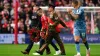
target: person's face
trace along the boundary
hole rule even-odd
[[[40,16],[44,13],[42,12],[44,11],[41,10],[37,11],[38,15],[40,15]]]
[[[54,9],[51,7],[49,7],[48,10],[50,12]]]
[[[36,5],[34,8],[33,6],[33,11],[37,11],[38,9],[38,7]]]
[[[32,10],[31,7],[28,7],[28,11],[31,11]]]
[[[72,6],[75,7],[77,6],[72,2]]]

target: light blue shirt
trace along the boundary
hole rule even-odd
[[[84,13],[84,9],[81,7],[80,7],[77,9],[74,8],[72,11],[74,14],[79,15],[78,19],[75,20],[74,25],[74,29],[86,29],[86,25]]]

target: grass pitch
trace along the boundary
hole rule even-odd
[[[24,55],[19,51],[25,50],[25,49],[27,46],[27,44],[14,45],[12,44],[0,44],[0,56],[35,56],[31,54],[34,52],[36,51],[34,50],[38,50],[39,46],[38,45],[34,45],[29,55]],[[73,44],[64,44],[66,52],[66,56],[74,56],[75,53],[76,55],[75,45]],[[100,56],[100,44],[96,45],[97,44],[90,44],[91,52],[91,56]],[[53,46],[49,45],[50,46],[51,54],[50,55],[46,55],[46,52],[43,53],[45,54],[41,56],[54,56],[52,55],[56,52],[55,51],[52,47]],[[84,46],[85,45],[81,45],[81,55],[83,56],[87,56],[85,55],[86,51],[85,53],[86,50]]]

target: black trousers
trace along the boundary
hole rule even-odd
[[[52,42],[50,43],[55,50],[56,51],[58,51],[59,50],[55,44],[56,43]],[[40,45],[39,50],[43,45],[43,43],[44,45],[46,41],[43,39],[40,40]],[[48,53],[50,50],[50,49],[47,45],[46,50]]]
[[[30,52],[30,50],[31,50],[34,43],[33,41],[32,43],[31,39],[25,51]],[[44,43],[45,45],[45,40],[41,38],[40,40],[40,44],[39,49],[41,48]],[[52,42],[51,43],[51,44],[56,51],[58,51],[59,50],[56,45]],[[50,49],[47,45],[46,50],[46,52],[50,52]]]
[[[48,37],[46,39],[46,43],[44,44],[43,45],[40,49],[40,50],[38,51],[43,52],[47,46],[51,43],[53,39],[55,39],[59,46],[61,51],[61,54],[65,54],[65,49],[63,43],[60,38],[59,33],[57,33],[53,31],[54,32],[50,31],[48,33]]]
[[[34,43],[33,41],[32,43],[31,39],[25,51],[30,52],[30,50],[31,50]]]

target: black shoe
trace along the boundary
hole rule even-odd
[[[39,51],[36,51],[36,53],[40,53],[38,54],[43,55],[43,53]]]
[[[49,52],[46,52],[47,55],[51,54],[50,50]]]
[[[61,53],[61,55],[67,55],[65,53]]]
[[[29,55],[29,52],[25,51],[21,51],[21,53]]]

